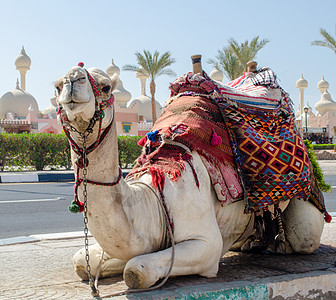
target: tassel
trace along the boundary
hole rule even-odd
[[[84,206],[81,202],[77,203],[74,199],[71,204],[72,205],[69,205],[68,209],[71,213],[75,213],[82,212],[84,210]]]
[[[211,137],[211,140],[210,144],[215,147],[220,146],[222,143],[222,138],[213,130]]]
[[[146,135],[149,141],[150,140],[152,142],[156,142],[157,140],[157,135],[159,131],[157,130],[153,131],[155,132],[148,132]]]
[[[145,136],[139,140],[137,144],[142,147],[146,144],[147,138],[147,136]]]
[[[324,215],[324,219],[326,223],[330,223],[332,219],[332,217],[327,213],[329,212],[325,212]]]
[[[165,175],[163,171],[155,168],[150,168],[149,171],[151,175],[152,179],[152,185],[156,188],[161,189],[159,190],[163,191],[165,182]]]

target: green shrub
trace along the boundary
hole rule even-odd
[[[127,167],[130,165],[134,165],[135,161],[140,155],[142,147],[137,144],[137,142],[143,137],[139,136],[120,136],[119,135],[118,140],[119,163],[122,167]]]
[[[15,167],[18,171],[23,166],[28,165],[28,163],[25,148],[27,144],[26,140],[21,138],[20,135],[14,134],[10,134],[4,133],[6,134],[0,134],[0,159],[1,165],[0,167],[2,171],[5,166],[10,166]]]
[[[313,145],[307,140],[305,140],[306,149],[307,149],[308,156],[312,164],[313,168],[314,175],[318,185],[321,191],[326,192],[330,191],[331,190],[331,186],[324,181],[324,176],[320,167],[316,159],[314,152],[314,147],[312,147],[317,145]]]
[[[32,134],[12,134],[4,133],[0,135],[0,171],[7,170],[12,171],[26,169],[42,170],[47,167],[54,169],[59,169],[63,167],[70,169],[72,165],[71,160],[70,148],[68,140],[65,134],[50,134],[46,133]],[[119,160],[122,167],[128,167],[134,164],[136,159],[140,154],[142,148],[136,144],[141,137],[139,136],[120,136],[118,139]]]
[[[314,150],[334,150],[335,148],[335,144],[312,144]]]

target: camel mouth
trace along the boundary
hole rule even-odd
[[[80,103],[73,100],[70,100],[70,101],[64,104],[64,107],[65,105],[66,109],[73,110],[77,108],[81,105],[85,103]]]

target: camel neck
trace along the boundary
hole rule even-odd
[[[93,133],[88,136],[86,140],[87,149],[91,149],[87,155],[88,162],[87,169],[87,179],[99,182],[106,183],[115,181],[119,174],[118,161],[118,143],[117,139],[115,122],[112,122],[106,135],[102,129],[102,137],[100,142],[98,144],[97,139],[99,135],[98,129],[99,125],[97,124],[94,129]],[[72,137],[76,143],[82,151],[83,140],[77,134]],[[78,156],[72,148],[72,157],[74,162],[76,161]],[[82,167],[79,170],[79,176],[82,177]],[[77,172],[78,165],[74,164],[75,172]]]

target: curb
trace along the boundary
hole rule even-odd
[[[114,297],[110,297],[107,299],[150,299],[154,300],[173,299],[177,300],[194,299],[221,299],[225,300],[234,299],[240,300],[247,299],[256,299],[260,300],[277,299],[335,299],[336,295],[336,267],[321,271],[314,271],[298,274],[290,274],[279,276],[272,276],[254,281],[241,281],[221,283],[214,283],[182,287],[172,290],[160,290],[149,292],[137,293]]]
[[[2,173],[0,175],[0,183],[28,183],[45,182],[43,183],[52,182],[71,182],[75,181],[74,171],[58,172],[51,171],[49,172],[26,172],[28,173],[22,172],[18,173],[14,172]],[[129,172],[129,170],[122,170],[123,176],[125,178]]]
[[[77,231],[75,232],[51,233],[52,234],[42,234],[26,236],[13,237],[11,238],[0,239],[0,246],[12,245],[36,242],[50,240],[64,240],[80,238],[84,238],[84,232],[82,231]],[[89,232],[87,236],[92,237],[91,233]]]
[[[41,173],[35,172],[29,172],[25,173],[26,172],[15,173],[14,171],[12,175],[10,171],[8,174],[1,173],[0,177],[0,183],[23,183],[46,182],[69,182],[74,181],[74,175],[73,171],[65,172],[56,172],[50,171],[52,172],[45,172]]]

